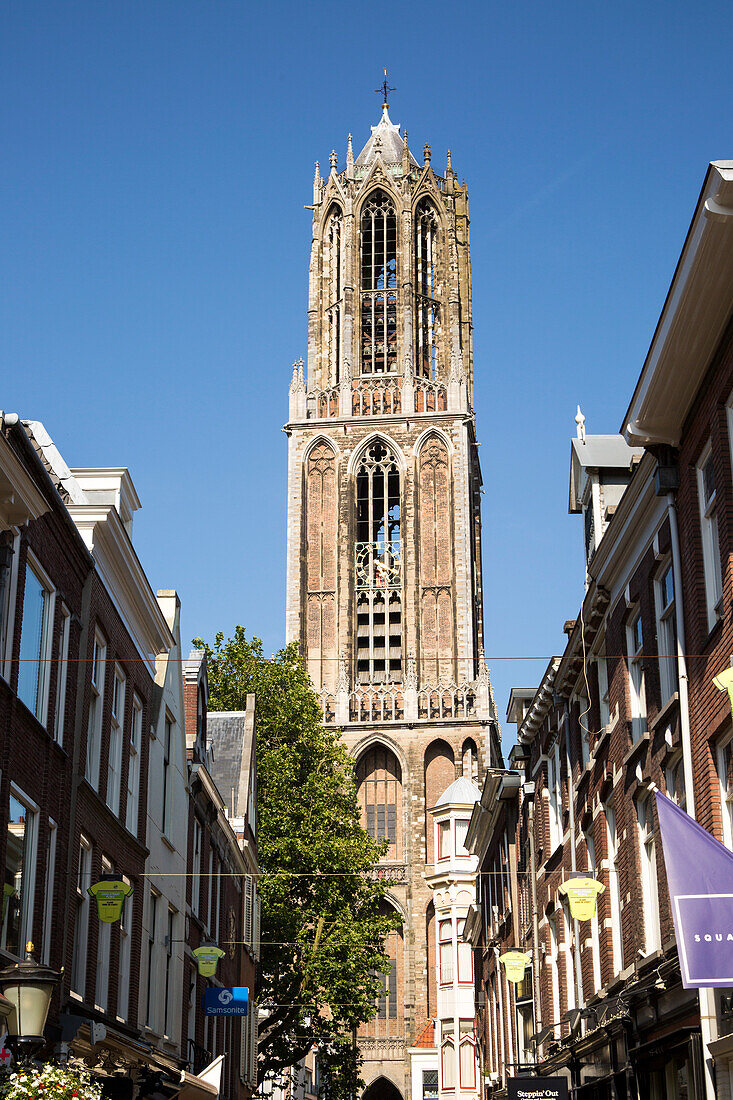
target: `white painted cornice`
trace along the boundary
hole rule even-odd
[[[3,434],[0,432],[0,530],[8,530],[15,526],[21,526],[49,511],[50,506],[21,460],[16,454]]]
[[[678,446],[684,422],[733,312],[733,161],[721,161],[710,164],[680,258],[646,359],[621,430],[630,445],[668,444]]]
[[[117,511],[113,505],[68,505],[68,511],[84,542],[94,558],[98,573],[136,646],[154,677],[156,656],[174,647],[175,641]]]

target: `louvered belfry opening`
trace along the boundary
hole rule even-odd
[[[361,220],[361,375],[395,373],[397,369],[397,224],[395,208],[389,196],[383,190],[375,190],[363,207]]]
[[[324,254],[324,277],[326,308],[326,329],[327,381],[328,385],[338,385],[341,379],[342,307],[342,248],[343,220],[340,208],[334,206],[328,221]]]
[[[375,440],[367,449],[357,469],[356,482],[356,533],[355,556],[356,623],[356,683],[364,685],[402,682],[402,568],[400,474],[395,456],[382,440]]]
[[[369,749],[359,760],[356,771],[359,799],[365,826],[372,838],[379,842],[388,839],[389,847],[384,859],[388,861],[398,861],[402,855],[402,824],[401,820],[402,776],[400,764],[393,752],[385,746],[377,745]]]

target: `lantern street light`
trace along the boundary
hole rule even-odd
[[[12,1007],[7,1019],[7,1029],[6,1044],[19,1064],[29,1063],[45,1044],[44,1030],[54,989],[61,975],[47,966],[37,964],[32,956],[33,944],[28,942],[26,960],[0,970],[0,993],[5,997]]]

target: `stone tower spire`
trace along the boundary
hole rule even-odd
[[[413,1067],[409,1051],[436,1012],[435,966],[438,932],[431,920],[431,893],[426,883],[438,858],[431,808],[461,772],[479,783],[486,767],[501,764],[499,728],[483,654],[480,472],[474,422],[471,284],[467,191],[454,186],[450,158],[445,178],[420,169],[398,124],[392,122],[386,104],[357,158],[349,138],[345,171],[332,159],[328,180],[316,179],[309,282],[307,382],[296,372],[286,430],[289,440],[287,635],[299,644],[322,703],[325,724],[338,726],[355,759],[365,827],[390,841],[385,860],[396,883],[391,895],[413,921],[394,948],[394,973],[386,979],[384,1011],[360,1032],[365,1080],[375,1081],[387,1059],[391,1078],[408,1100]],[[421,1046],[421,1050],[438,1068],[438,1049]],[[430,145],[425,145],[425,165],[430,166]]]

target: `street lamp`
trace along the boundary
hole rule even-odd
[[[26,947],[28,954],[23,962],[7,967],[0,971],[0,993],[5,997],[12,1007],[7,1019],[7,1044],[17,1062],[21,1064],[30,1062],[45,1044],[44,1030],[53,992],[61,974],[46,966],[37,964],[32,956],[33,944],[29,941]]]

